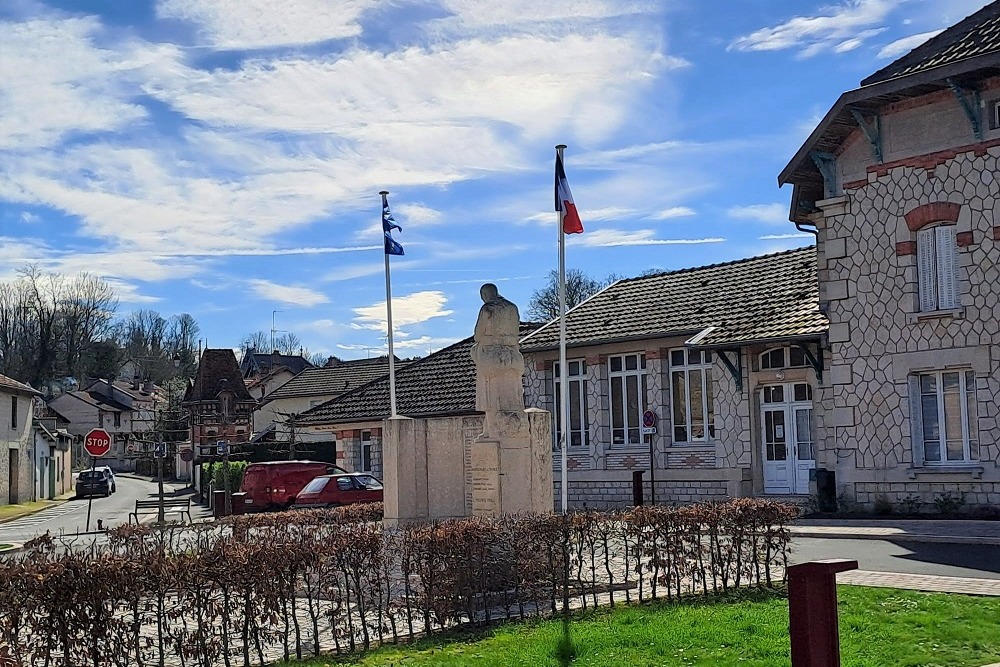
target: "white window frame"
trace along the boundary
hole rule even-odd
[[[360,435],[359,464],[359,472],[363,472],[372,473],[372,434],[371,430],[362,430]],[[367,467],[366,465],[367,458]]]
[[[915,376],[916,408],[913,439],[920,442],[922,464],[929,466],[942,466],[972,464],[979,462],[979,449],[976,414],[970,414],[970,406],[978,414],[975,373],[971,370],[966,368],[918,372]],[[947,374],[958,374],[958,415],[949,415],[943,379]],[[962,459],[948,459],[948,425],[957,417],[961,435],[962,447]],[[924,416],[925,397],[935,399],[930,404],[936,403],[937,438],[929,438]],[[923,378],[933,376],[935,386],[932,392],[925,391],[923,387]],[[927,447],[928,442],[936,442],[938,455],[935,459],[929,458]]]
[[[570,401],[572,401],[572,393],[574,385],[577,385],[579,400],[578,409],[581,418],[579,428],[574,429],[571,422],[569,444],[570,448],[589,446],[589,419],[587,389],[587,369],[585,359],[568,359],[567,363],[569,375],[568,381],[570,386]],[[553,367],[553,392],[555,425],[553,429],[556,450],[559,448],[561,432],[561,411],[562,407],[560,393],[561,379],[559,362],[554,362]],[[569,416],[572,420],[572,405]],[[576,443],[574,436],[578,436]]]
[[[960,306],[958,272],[959,266],[957,248],[957,232],[955,224],[941,224],[923,228],[917,231],[918,308],[920,312],[930,312],[956,309]]]
[[[673,348],[668,353],[669,366],[671,417],[671,439],[674,445],[697,443],[712,443],[715,438],[714,392],[712,385],[712,355],[710,351],[693,350],[689,348]],[[702,389],[701,394],[701,412],[703,419],[703,432],[699,437],[692,436],[691,378],[694,373],[700,375]],[[677,375],[683,376],[684,405],[677,405]],[[678,408],[683,414],[683,424],[678,418]],[[676,362],[678,355],[682,355],[683,363]],[[692,361],[693,355],[698,355],[697,361]],[[679,429],[685,429],[682,435]]]
[[[646,408],[646,393],[647,389],[646,370],[647,362],[645,353],[627,353],[607,356],[608,378],[609,420],[612,447],[624,447],[642,445],[644,441],[641,431],[643,414]],[[629,385],[635,383],[638,402],[634,422],[630,421],[628,405]],[[616,380],[620,380],[622,389],[620,404],[615,404],[613,388]],[[616,417],[620,412],[622,427],[615,427]],[[636,369],[628,369],[630,358],[635,360]],[[620,370],[612,370],[615,360],[620,361]]]

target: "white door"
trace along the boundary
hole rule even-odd
[[[814,443],[812,432],[812,389],[808,383],[789,383],[764,386],[761,390],[762,453],[763,457],[764,492],[771,494],[805,494],[809,492],[809,471],[815,467]]]

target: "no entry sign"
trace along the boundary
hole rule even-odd
[[[101,428],[95,428],[88,432],[84,440],[84,448],[89,455],[95,458],[104,457],[111,449],[112,443],[112,439],[109,433],[105,430]]]

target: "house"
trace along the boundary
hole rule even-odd
[[[348,470],[369,472],[382,476],[382,422],[390,415],[388,375],[381,376],[302,413],[296,421],[305,437],[334,437],[336,442],[338,464]],[[397,366],[395,378],[397,413],[409,417],[480,416],[476,409],[476,375],[471,353],[474,338],[470,337],[416,360]],[[538,324],[522,323],[520,332],[527,333],[535,328]],[[476,420],[480,430],[482,420]]]
[[[67,430],[68,423],[55,417],[35,417],[33,427],[34,473],[34,499],[52,499],[73,489],[72,463],[72,445],[75,437]]]
[[[239,369],[243,377],[250,380],[266,375],[283,367],[290,373],[289,378],[296,375],[306,368],[313,367],[311,363],[301,355],[290,355],[282,354],[277,350],[267,353],[259,352],[253,348],[249,348],[244,354],[239,365]]]
[[[150,382],[143,383],[118,380],[97,379],[87,385],[85,389],[65,392],[50,399],[47,404],[50,411],[67,422],[67,430],[74,438],[73,461],[83,462],[88,458],[82,448],[83,439],[89,431],[95,428],[104,428],[112,437],[112,449],[103,461],[116,471],[133,471],[138,457],[149,455],[139,443],[143,434],[154,427],[154,409],[158,400],[164,400],[161,388]]]
[[[828,323],[819,311],[814,247],[809,248],[617,281],[566,313],[569,408],[568,469],[570,506],[604,508],[631,504],[633,472],[644,471],[647,496],[654,485],[656,502],[684,502],[761,494],[808,494],[814,442],[813,394],[825,379],[820,351]],[[520,340],[526,363],[527,405],[552,412],[557,443],[560,439],[559,323],[556,319]],[[556,497],[560,497],[560,475],[556,472]],[[562,464],[558,453],[553,461],[557,471]]]
[[[388,357],[343,361],[333,360],[324,366],[306,368],[285,384],[262,397],[254,416],[255,432],[260,432],[274,424],[281,424],[287,421],[287,416],[300,414],[370,381],[388,374]],[[397,372],[409,364],[397,358],[394,365]]]
[[[252,413],[257,401],[248,392],[232,349],[205,349],[201,355],[196,376],[187,389],[181,404],[188,412],[195,463],[216,458],[216,446],[219,441],[224,441],[237,447],[250,439],[252,431]]]
[[[793,184],[790,218],[799,228],[816,231],[820,307],[831,323],[824,358],[830,382],[817,386],[817,465],[834,471],[841,496],[863,506],[1000,505],[1000,180],[1000,2],[993,2],[862,81],[859,88],[843,93],[778,177],[780,182]]]
[[[33,399],[41,394],[30,386],[0,374],[0,441],[5,451],[0,452],[0,504],[16,504],[33,500],[33,470],[32,451]]]

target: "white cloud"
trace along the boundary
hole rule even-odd
[[[775,203],[769,204],[757,204],[741,206],[729,208],[726,212],[728,216],[733,218],[751,220],[767,224],[780,225],[789,224],[788,217],[788,208],[787,204]]]
[[[692,216],[696,214],[695,210],[686,206],[676,206],[664,209],[650,216],[650,219],[661,220]]]
[[[812,234],[806,233],[788,233],[786,234],[771,234],[759,236],[757,240],[782,240],[802,238],[805,239],[812,239],[816,238]]]
[[[886,45],[878,52],[877,57],[884,59],[893,59],[898,57],[921,45],[926,41],[941,33],[942,29],[916,34],[893,41]]]
[[[119,303],[136,304],[151,304],[161,301],[162,299],[154,296],[141,294],[137,285],[112,278],[105,281],[114,289],[115,295],[118,299]]]
[[[447,299],[444,293],[439,291],[421,291],[404,296],[392,298],[394,331],[400,327],[421,323],[434,318],[450,316],[454,311],[444,309]],[[357,329],[379,331],[384,334],[387,330],[386,304],[384,300],[371,305],[353,309],[357,316],[351,327]]]
[[[394,217],[401,226],[412,223],[421,226],[430,226],[440,224],[443,220],[443,215],[441,211],[421,204],[402,204],[397,208],[393,206]]]
[[[583,213],[587,221],[617,220],[627,216],[632,216],[636,213],[635,209],[623,207],[606,207],[602,208],[588,209]],[[555,220],[555,212],[548,215],[550,223]]]
[[[824,14],[815,16],[796,16],[776,26],[763,28],[733,40],[729,46],[729,50],[748,51],[771,51],[800,47],[800,56],[809,57],[825,51],[844,52],[858,47],[862,42],[885,29],[880,27],[873,28],[887,17],[903,0],[848,0],[844,3],[823,9]]]
[[[724,242],[725,238],[677,239],[658,239],[654,238],[656,231],[650,229],[630,231],[610,229],[602,229],[586,232],[581,235],[571,237],[568,243],[572,245],[592,247],[636,246],[657,245],[686,245],[703,244]]]
[[[214,47],[222,49],[247,49],[311,43],[358,36],[362,29],[359,19],[364,12],[378,3],[372,0],[338,0],[334,3],[327,0],[160,0],[156,9],[158,17],[180,19],[196,23],[202,36]]]
[[[27,224],[33,224],[38,222],[42,219],[37,215],[27,211],[23,211],[20,215],[20,222]]]
[[[306,287],[281,285],[262,279],[253,279],[248,282],[256,294],[263,299],[293,305],[305,307],[311,307],[329,302],[329,298],[321,292]]]

